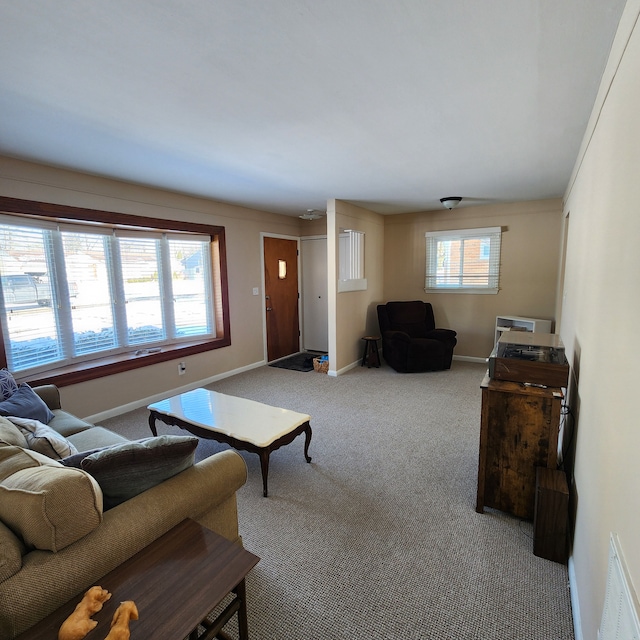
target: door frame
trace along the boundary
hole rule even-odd
[[[264,262],[264,239],[267,238],[283,239],[296,241],[297,255],[297,264],[298,280],[297,284],[298,290],[298,328],[299,332],[298,347],[298,352],[301,351],[302,339],[302,315],[301,302],[302,298],[301,291],[301,273],[300,250],[300,237],[266,232],[260,232],[260,254],[261,276],[261,297],[262,320],[263,336],[263,361],[268,364],[266,308],[265,302],[266,280]]]

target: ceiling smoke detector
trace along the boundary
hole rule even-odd
[[[315,220],[319,219],[323,216],[315,210],[313,209],[307,209],[306,213],[299,216],[299,218],[303,219],[304,220]]]
[[[440,201],[444,207],[450,210],[458,206],[462,199],[462,197],[452,196],[448,196],[450,197],[445,197],[440,199]]]

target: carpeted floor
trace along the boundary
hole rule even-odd
[[[249,469],[249,481],[238,493],[239,520],[245,546],[262,559],[247,578],[250,637],[254,640],[376,639],[389,638],[440,640],[573,640],[573,635],[567,567],[532,555],[532,524],[497,511],[475,512],[480,405],[480,384],[486,366],[454,361],[451,371],[401,375],[384,366],[379,369],[356,368],[336,379],[316,372],[307,376],[267,366],[209,385],[215,390],[311,414],[312,420],[311,465],[303,460],[303,436],[271,455],[268,498],[262,498],[260,467],[257,455],[242,453]],[[129,437],[148,437],[147,410],[141,409],[102,423]],[[211,441],[201,441],[197,451],[198,459],[227,447]],[[179,433],[176,428],[159,425],[159,433]],[[227,628],[234,638],[238,634],[232,622]]]

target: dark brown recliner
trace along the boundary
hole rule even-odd
[[[457,342],[455,331],[447,329],[436,329],[432,305],[422,301],[412,301],[402,302],[399,301],[378,305],[377,310],[382,342],[384,360],[394,369],[399,372],[418,372],[450,369],[452,360],[453,350]]]

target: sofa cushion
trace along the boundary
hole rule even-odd
[[[6,526],[0,521],[0,583],[4,581],[17,573],[22,568],[22,557],[26,552],[26,548],[23,542]]]
[[[72,435],[93,428],[94,425],[79,418],[72,414],[61,409],[54,409],[53,412],[54,416],[47,424],[65,437],[69,438]]]
[[[17,390],[7,399],[0,402],[0,416],[14,416],[34,419],[46,424],[50,422],[54,415],[44,402],[33,390],[28,384],[24,383],[19,385]]]
[[[0,450],[0,520],[4,523],[31,548],[53,551],[59,551],[93,531],[102,522],[102,494],[96,481],[87,473],[77,469],[69,468],[36,452],[9,445],[1,445]]]
[[[16,425],[7,418],[0,416],[0,441],[5,443],[23,448],[28,448],[29,446],[24,435]]]
[[[6,369],[0,369],[0,401],[3,401],[9,398],[14,392],[18,390],[18,386],[12,374]]]
[[[97,426],[90,429],[84,430],[69,436],[68,437],[69,442],[73,444],[79,452],[88,450],[101,448],[117,444],[121,444],[130,442],[122,436],[102,427]]]
[[[198,439],[192,436],[178,436],[164,435],[125,443],[105,448],[87,455],[80,463],[81,468],[91,474],[99,483],[104,496],[104,508],[108,509],[125,501],[179,473],[193,465]]]
[[[8,419],[18,427],[24,436],[30,449],[54,459],[59,459],[78,452],[76,447],[57,432],[48,426],[37,420],[9,416]]]

